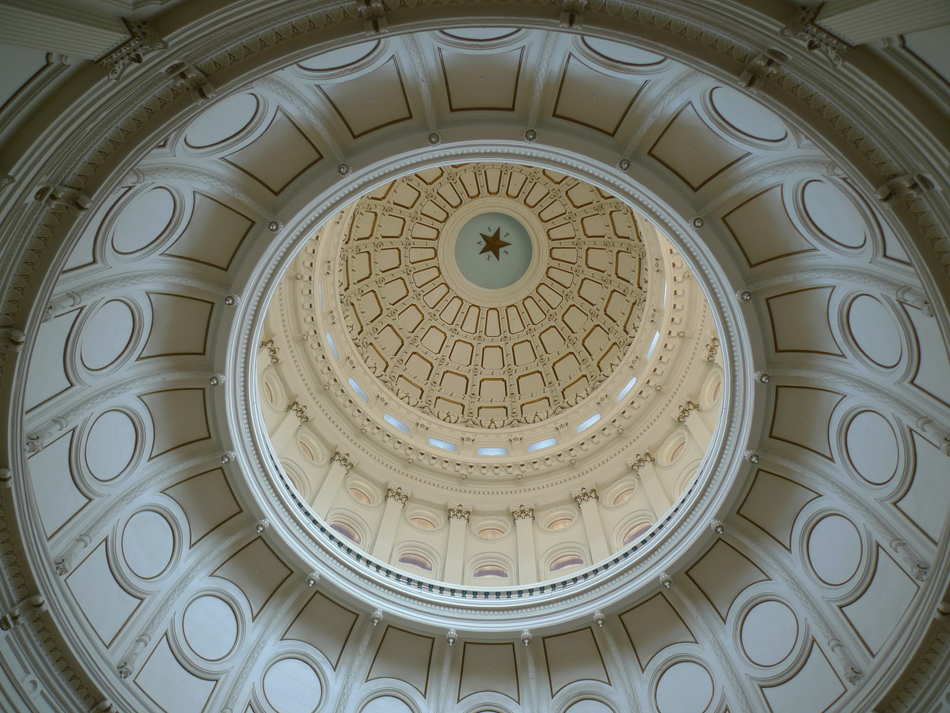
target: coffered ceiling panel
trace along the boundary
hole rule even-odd
[[[321,154],[312,142],[283,110],[278,109],[267,129],[250,144],[227,156],[223,160],[243,171],[267,188],[271,193],[278,195],[296,178],[322,158]]]
[[[738,514],[762,529],[773,537],[787,549],[791,549],[792,532],[799,514],[808,503],[818,498],[820,494],[789,479],[759,468],[757,472],[751,488],[738,510]]]
[[[185,668],[177,659],[170,646],[167,636],[162,638],[158,645],[150,655],[135,679],[136,685],[165,713],[202,713],[217,684],[215,680],[197,676]]]
[[[42,360],[42,368],[31,372],[27,382],[26,401],[27,410],[32,409],[69,389],[73,384],[66,370],[65,359],[66,344],[71,338],[74,325],[82,310],[73,310],[42,325],[39,331],[36,350],[38,359]]]
[[[194,546],[206,535],[241,512],[241,508],[235,499],[222,468],[217,468],[187,478],[162,491],[176,501],[184,512],[189,526],[190,545]]]
[[[774,348],[776,352],[808,352],[843,357],[830,325],[830,302],[834,287],[814,287],[772,296],[766,299],[772,328]]]
[[[687,571],[687,575],[712,604],[724,622],[727,618],[732,604],[742,591],[756,583],[770,579],[756,564],[729,544],[720,539],[703,555],[703,557]]]
[[[545,637],[543,641],[552,698],[563,688],[573,683],[586,680],[597,681],[610,685],[610,680],[604,664],[602,655],[591,628],[586,628],[568,633]]]
[[[76,487],[70,467],[70,454],[75,430],[71,430],[51,443],[39,453],[32,456],[28,462],[30,478],[37,504],[46,534],[50,538],[91,500]]]
[[[830,460],[834,460],[831,448],[830,436],[831,418],[835,408],[846,397],[842,393],[830,390],[807,387],[777,386],[775,392],[775,401],[773,417],[769,436],[773,439],[790,443],[813,452]]]
[[[524,50],[519,49],[500,52],[466,53],[444,49],[439,51],[450,111],[481,110],[513,111],[517,100],[518,85]]]
[[[392,626],[387,626],[379,645],[366,678],[367,682],[384,678],[398,679],[406,682],[416,688],[425,697],[427,693],[434,641],[432,637],[417,634]]]
[[[944,529],[948,514],[946,505],[950,500],[950,478],[946,478],[947,466],[946,455],[915,431],[911,431],[914,450],[914,471],[910,485],[901,499],[894,505],[909,518],[933,543],[937,542]]]
[[[746,200],[723,217],[724,223],[736,241],[749,266],[754,267],[770,261],[817,250],[814,246],[806,239],[791,221],[783,200],[783,187],[779,185],[767,189]]]
[[[919,364],[912,380],[914,386],[931,396],[945,406],[950,407],[950,366],[945,355],[945,344],[938,328],[934,321],[923,314],[922,310],[902,304],[905,313],[913,324],[917,343]]]
[[[556,118],[564,119],[612,136],[616,134],[639,94],[647,84],[646,80],[610,76],[589,67],[572,55],[570,56],[563,72],[553,113]]]
[[[830,708],[847,690],[825,653],[813,639],[808,657],[799,671],[785,682],[775,685],[762,686],[761,689],[771,713],[822,713]]]
[[[316,593],[306,604],[283,635],[283,640],[297,640],[310,644],[323,653],[335,670],[357,619],[358,614],[341,606],[321,593]]]
[[[842,612],[872,655],[876,655],[897,626],[918,590],[919,586],[894,560],[887,551],[878,545],[875,558],[876,564],[873,577],[861,595],[851,603],[840,608]]]
[[[493,691],[520,703],[520,687],[514,646],[511,642],[497,644],[466,642],[463,651],[458,696],[459,703],[469,696],[486,691]]]
[[[228,580],[244,592],[248,599],[252,614],[255,619],[280,586],[292,574],[292,570],[280,559],[263,539],[258,537],[235,553],[210,574],[213,576]]]
[[[165,250],[164,254],[196,262],[223,270],[228,270],[236,252],[254,224],[253,219],[215,199],[195,191],[193,210],[184,230],[171,246]]]
[[[160,292],[151,292],[147,294],[152,309],[150,329],[144,349],[138,358],[143,359],[168,356],[199,355],[205,354],[214,303],[206,300],[187,297],[175,294]]]
[[[664,594],[659,593],[637,606],[621,614],[620,618],[642,670],[645,670],[656,654],[669,646],[679,643],[695,643],[696,639],[689,628]]]
[[[179,388],[152,392],[138,396],[148,408],[155,429],[150,459],[155,458],[174,449],[196,442],[209,439],[210,435],[206,409],[205,392],[203,388]]]
[[[141,604],[143,599],[127,592],[117,580],[112,569],[108,553],[108,539],[101,542],[66,578],[67,585],[86,618],[106,647],[111,646],[118,634]]]
[[[705,123],[690,102],[674,116],[649,151],[649,155],[666,167],[695,192],[715,177],[750,154],[728,142]]]
[[[380,128],[411,119],[412,115],[399,67],[393,57],[370,73],[343,82],[323,85],[318,88],[337,112],[354,140]]]

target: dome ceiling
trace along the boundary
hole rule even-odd
[[[369,369],[403,401],[444,421],[491,429],[537,422],[553,417],[590,395],[621,364],[642,322],[648,277],[643,264],[646,255],[632,210],[616,199],[579,180],[538,168],[500,164],[475,164],[436,169],[402,178],[361,199],[354,207],[339,270],[347,328]],[[473,248],[464,258],[494,271],[511,260],[525,259],[531,274],[500,288],[480,290],[462,273],[467,267],[457,261],[458,245],[465,239]],[[492,213],[506,210],[522,219],[533,236],[526,245],[507,245],[493,258],[490,242],[502,224]],[[462,237],[459,233],[480,216],[484,225]],[[504,236],[515,242],[506,226]]]
[[[663,10],[591,0],[586,6],[389,3],[346,6],[231,3],[226,9],[199,1],[165,6],[153,26],[167,41],[112,81],[100,67],[50,54],[37,79],[2,109],[0,198],[3,298],[0,381],[7,418],[0,449],[0,705],[20,712],[353,713],[823,713],[933,711],[946,699],[950,670],[947,589],[950,422],[946,249],[948,149],[930,129],[946,125],[947,96],[903,43],[851,49],[833,70],[826,37],[783,2],[700,8],[673,0]],[[504,398],[480,403],[485,346],[501,346],[513,305],[527,333],[535,323],[525,302],[560,261],[539,206],[507,207],[501,176],[531,175],[586,227],[573,187],[589,183],[607,215],[626,203],[639,231],[571,239],[576,261],[560,296],[585,313],[575,333],[565,309],[550,308],[537,327],[564,329],[564,355],[573,354],[593,390],[575,405],[552,364],[540,390],[561,413],[530,422],[510,385],[529,367],[503,361]],[[399,219],[429,203],[445,207],[449,182],[457,193],[459,226],[417,218],[471,248],[487,266],[516,246],[492,219],[465,232],[471,218],[505,214],[528,233],[527,264],[496,278],[403,236],[398,255],[384,253],[390,222],[351,235],[356,201],[390,205]],[[480,312],[467,393],[472,427],[434,412],[465,318],[441,316],[451,294]],[[463,195],[466,165],[497,168],[499,196]],[[425,322],[410,331],[384,277],[398,271]],[[616,273],[622,246],[640,240],[639,286]],[[381,319],[411,347],[398,354],[363,334]],[[430,305],[420,272],[437,269],[445,301]],[[405,402],[382,378],[390,371],[421,390]],[[636,323],[611,319],[611,292],[624,294]],[[431,360],[439,381],[410,372],[409,351]],[[481,407],[506,409],[506,424],[479,423]],[[600,281],[600,301],[584,302],[583,279]],[[403,184],[419,190],[417,205],[394,203]],[[607,333],[600,352],[583,344],[597,326]],[[501,336],[487,336],[487,313],[497,308]],[[439,350],[422,343],[434,327],[447,335]],[[364,305],[370,290],[379,293],[380,317]],[[376,345],[386,365],[363,358]]]

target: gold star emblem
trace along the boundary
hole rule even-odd
[[[493,253],[497,260],[501,260],[499,255],[501,248],[511,245],[509,243],[500,238],[500,228],[497,228],[493,235],[480,234],[484,241],[484,245],[479,254],[483,254],[487,252]]]

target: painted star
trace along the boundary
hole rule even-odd
[[[483,254],[487,252],[493,253],[497,260],[501,260],[499,255],[501,248],[502,248],[511,244],[500,238],[500,228],[497,228],[493,235],[480,234],[485,242],[484,246],[479,254]]]

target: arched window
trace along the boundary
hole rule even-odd
[[[645,522],[641,522],[630,528],[624,536],[622,543],[625,546],[631,543],[640,537],[650,529],[652,523]]]
[[[359,502],[366,505],[371,505],[371,501],[368,495],[362,490],[358,488],[354,487],[350,487],[349,491],[353,498]]]
[[[630,500],[633,496],[635,492],[635,488],[631,487],[624,489],[614,497],[613,502],[614,505],[619,505],[624,503]]]
[[[563,518],[558,518],[548,524],[548,530],[558,530],[563,529],[567,527],[573,523],[573,519],[565,517],[561,517]]]
[[[429,559],[419,554],[411,552],[406,552],[399,557],[398,562],[404,564],[408,564],[427,571],[433,571],[433,566]]]
[[[478,578],[506,578],[509,576],[507,571],[503,566],[495,564],[486,564],[476,568],[473,573],[473,577]]]
[[[486,539],[497,539],[505,535],[505,530],[492,526],[482,528],[478,532],[479,536]]]
[[[423,530],[434,530],[436,527],[434,523],[430,520],[426,518],[418,516],[410,518],[410,523],[417,528]]]
[[[584,564],[583,558],[575,554],[567,554],[556,558],[550,565],[549,570],[553,572],[561,570],[570,567],[582,565]]]
[[[329,527],[356,544],[360,543],[361,539],[357,531],[349,525],[340,521],[335,521]]]

